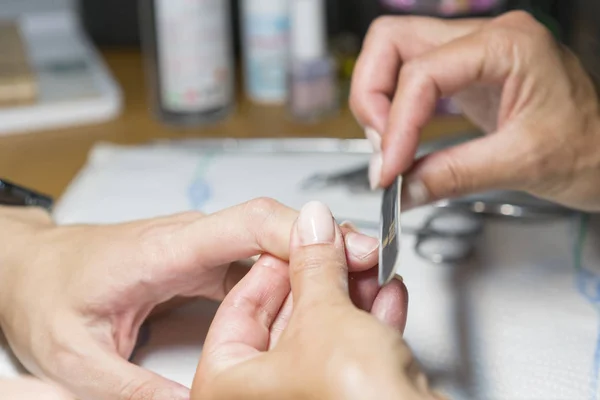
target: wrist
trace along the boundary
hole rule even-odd
[[[0,205],[0,326],[2,326],[5,315],[5,310],[11,307],[11,295],[12,289],[15,285],[17,277],[16,272],[22,269],[25,262],[24,258],[29,254],[32,243],[35,247],[35,242],[41,240],[39,233],[44,228],[52,227],[53,225],[50,215],[44,209],[35,207],[17,207]]]

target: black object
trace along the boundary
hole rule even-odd
[[[129,46],[140,47],[140,35],[138,5],[138,0],[80,0],[80,11],[83,24],[86,30],[96,44],[101,46],[120,47],[125,47]]]
[[[51,197],[17,185],[4,179],[0,179],[0,205],[17,206],[32,206],[41,207],[49,211],[51,210],[54,202]]]

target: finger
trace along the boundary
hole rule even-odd
[[[340,229],[327,206],[319,202],[310,202],[303,207],[293,228],[290,246],[290,275],[292,291],[297,310],[303,304],[348,302],[348,270],[344,245],[344,240]]]
[[[389,283],[380,289],[373,303],[371,310],[372,314],[385,324],[403,333],[406,325],[408,305],[408,292],[403,282],[399,279],[394,279]]]
[[[222,303],[212,323],[204,345],[204,364],[209,363],[212,371],[220,370],[232,364],[239,363],[269,348],[269,331],[290,291],[288,267],[287,263],[268,255],[263,255],[244,278],[232,290]]]
[[[517,132],[504,131],[500,134],[496,134],[476,139],[461,145],[430,154],[417,161],[405,177],[404,182],[405,187],[402,193],[402,208],[406,210],[443,199],[447,199],[494,189],[525,189],[530,179],[537,171],[535,154],[539,154],[539,149],[527,138]]]
[[[31,377],[20,377],[13,379],[6,379],[0,378],[0,398],[5,399],[34,400],[75,400],[74,397],[62,389],[56,386]]]
[[[233,288],[247,274],[250,269],[250,267],[244,263],[238,262],[233,262],[227,269],[226,275],[222,287],[222,296],[215,295],[216,300],[222,300]],[[161,318],[168,314],[172,311],[194,301],[194,297],[176,297],[166,302],[157,305],[152,311],[148,317],[148,320],[153,320]]]
[[[286,261],[289,255],[289,247],[290,231],[298,212],[274,200],[268,199],[256,199],[246,203],[232,207],[208,216],[196,220],[179,230],[173,238],[178,243],[172,243],[175,249],[179,249],[186,266],[193,265],[195,269],[200,265],[216,266],[251,257],[258,254],[267,253]],[[191,258],[198,263],[189,262]]]
[[[422,129],[434,114],[438,100],[442,97],[450,96],[476,83],[502,83],[511,71],[512,60],[509,54],[496,57],[488,50],[489,44],[487,40],[491,35],[477,33],[459,38],[406,63],[401,70],[399,81],[382,143],[383,151],[383,162],[381,183],[384,187],[390,184],[397,175],[406,171],[412,164]]]
[[[348,264],[348,268],[350,272],[356,272],[365,271],[370,269],[377,265],[379,256],[378,252],[379,246],[379,240],[375,238],[361,234],[356,227],[349,222],[343,222],[340,226],[343,235],[346,252],[346,256]]]
[[[362,50],[355,67],[352,80],[350,99],[350,105],[355,116],[362,125],[373,129],[380,134],[384,132],[388,117],[392,99],[397,83],[397,79],[402,63],[410,60],[442,44],[477,30],[486,21],[479,19],[471,19],[451,21],[422,17],[382,17],[375,21],[371,26],[363,44]]]
[[[371,270],[357,273],[350,273],[349,278],[349,286],[350,296],[353,302],[358,308],[370,312],[382,322],[391,327],[397,330],[403,331],[406,323],[406,319],[408,302],[408,293],[403,283],[400,279],[395,279],[381,289],[379,285],[376,268],[372,268]]]
[[[269,351],[276,346],[281,336],[287,327],[291,319],[293,311],[293,297],[292,293],[289,293],[285,301],[271,327],[269,345]]]
[[[141,246],[141,255],[150,261],[141,263],[145,268],[144,275],[152,278],[145,286],[144,295],[160,304],[178,295],[191,296],[201,295],[216,300],[221,300],[228,289],[228,266],[233,262],[265,253],[274,255],[279,258],[287,261],[289,254],[290,230],[297,216],[296,211],[270,199],[258,199],[206,216],[194,212],[181,215],[131,224],[128,231]],[[130,271],[138,281],[140,271]]]

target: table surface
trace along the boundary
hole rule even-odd
[[[105,59],[123,90],[125,98],[123,111],[119,117],[109,122],[63,129],[0,137],[0,177],[56,197],[60,196],[86,160],[87,154],[95,142],[104,141],[122,144],[132,144],[143,143],[153,139],[201,137],[206,138],[231,137],[243,138],[254,137],[314,137],[363,138],[363,133],[347,108],[343,108],[337,116],[316,124],[306,125],[291,120],[284,107],[254,105],[240,94],[236,110],[226,121],[207,127],[182,130],[168,127],[158,122],[151,113],[144,78],[141,55],[137,50],[112,50],[103,51]],[[424,129],[423,140],[435,138],[465,130],[471,129],[472,125],[462,117],[437,117]]]

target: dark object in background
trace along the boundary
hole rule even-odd
[[[86,30],[96,45],[103,47],[132,47],[139,48],[141,45],[141,30],[139,18],[140,14],[139,11],[141,2],[153,2],[153,0],[79,0],[79,7],[83,23]],[[238,54],[240,45],[239,32],[239,23],[238,0],[230,0],[231,4],[234,39],[234,47],[237,55]]]
[[[569,46],[580,58],[583,65],[595,81],[597,88],[600,88],[600,2],[597,0],[564,0],[565,5],[563,7],[569,9],[569,14],[568,26],[570,27],[566,42]]]
[[[95,43],[99,46],[107,47],[140,47],[140,30],[138,5],[139,1],[154,1],[150,0],[79,0],[82,19],[85,27]],[[327,0],[328,32],[331,37],[343,32],[351,32],[362,38],[366,32],[370,24],[381,12],[378,0]],[[231,0],[235,54],[239,54],[240,45],[239,24],[239,0]]]
[[[86,29],[96,44],[102,46],[129,46],[140,47],[140,30],[138,18],[138,1],[134,0],[80,0],[80,10],[83,23]]]

